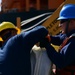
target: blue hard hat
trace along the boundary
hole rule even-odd
[[[56,20],[68,19],[75,19],[75,4],[65,4],[67,5],[63,6],[59,14],[59,18]]]

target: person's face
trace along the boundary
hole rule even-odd
[[[67,31],[70,32],[70,31],[75,29],[75,19],[71,19],[69,20],[60,20],[60,22],[59,26],[60,26],[63,33],[67,32],[66,31],[66,27],[68,23],[68,27]]]
[[[60,20],[60,22],[59,26],[61,27],[61,30],[64,34],[66,31],[66,26],[68,22],[68,20],[62,19],[64,20]]]
[[[3,31],[0,36],[1,36],[4,41],[8,39],[17,34],[17,31],[13,29],[9,30],[10,29]]]

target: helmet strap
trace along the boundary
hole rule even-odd
[[[69,19],[66,25],[65,32],[67,35],[68,33],[68,29],[70,21]]]

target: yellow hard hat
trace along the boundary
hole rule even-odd
[[[16,27],[13,23],[9,22],[2,22],[0,25],[0,32],[6,29],[10,29],[9,28],[11,29],[12,28],[17,30],[17,34],[21,33],[20,32],[20,29]]]

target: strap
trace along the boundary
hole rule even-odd
[[[66,35],[68,32],[68,26],[69,28],[70,18],[67,22],[66,27]]]
[[[59,51],[64,47],[70,38],[75,37],[75,33],[73,34],[69,37],[66,38],[60,46],[59,49]]]

